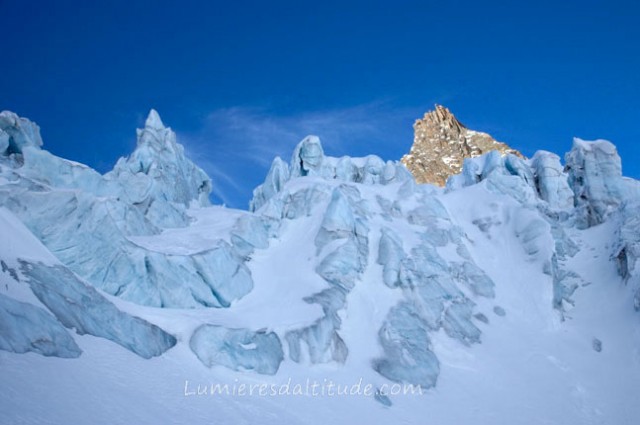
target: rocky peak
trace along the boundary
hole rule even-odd
[[[414,142],[409,153],[402,158],[402,162],[414,176],[418,183],[429,183],[444,186],[448,177],[461,173],[464,159],[479,156],[495,149],[502,154],[513,154],[522,158],[521,153],[494,139],[488,134],[471,130],[462,124],[445,106],[435,105],[435,109],[426,113],[422,119],[415,120],[414,129]]]
[[[417,120],[414,126],[415,131],[425,131],[425,127],[430,128],[439,128],[443,131],[446,131],[457,134],[462,134],[466,127],[452,114],[448,108],[440,105],[435,105],[435,109],[433,111],[427,112],[422,120]]]

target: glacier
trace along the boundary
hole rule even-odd
[[[0,203],[17,215],[42,242],[69,268],[94,285],[110,294],[144,305],[171,307],[226,306],[250,292],[253,284],[251,276],[242,259],[249,245],[265,246],[265,239],[258,240],[252,236],[248,242],[241,237],[247,234],[244,221],[238,223],[237,237],[232,241],[216,240],[205,246],[196,255],[172,255],[148,249],[135,243],[135,237],[157,235],[167,228],[185,227],[192,221],[187,212],[190,207],[203,207],[209,205],[210,181],[204,172],[185,157],[183,147],[176,143],[175,133],[163,125],[157,112],[152,109],[145,123],[145,128],[137,131],[137,148],[129,157],[120,159],[112,171],[102,176],[88,167],[56,157],[41,149],[38,126],[4,111],[0,123],[6,134],[10,134],[10,147],[2,158],[0,176],[11,183],[0,188]]]
[[[430,340],[428,335],[429,325],[421,316],[414,305],[407,303],[402,303],[389,311],[388,319],[384,327],[380,329],[380,340],[386,356],[375,361],[373,367],[382,375],[394,381],[409,382],[421,385],[426,389],[436,385],[436,381],[439,374],[439,363],[437,358],[430,348]]]
[[[615,146],[608,141],[600,140],[589,143],[575,137],[573,144],[573,149],[566,155],[565,159],[569,177],[569,183],[574,193],[574,202],[578,223],[581,227],[589,227],[603,222],[607,215],[622,203],[624,195],[628,192],[622,179],[621,160],[617,153]]]
[[[48,356],[71,358],[80,356],[83,352],[65,328],[74,330],[79,335],[88,334],[112,341],[144,358],[156,357],[176,345],[176,338],[155,325],[122,311],[90,285],[80,279],[67,267],[59,263],[13,214],[4,208],[0,208],[0,225],[7,240],[0,249],[1,275],[4,285],[4,293],[0,293],[0,315],[3,319],[0,348],[14,352],[31,351]]]
[[[291,409],[291,423],[342,422],[352,405],[360,412],[374,412],[374,423],[401,421],[416,424],[429,415],[443,423],[488,423],[532,408],[550,423],[622,423],[639,413],[629,402],[640,374],[637,325],[640,308],[640,226],[636,212],[640,203],[639,183],[622,175],[621,160],[611,142],[575,140],[565,157],[539,150],[529,159],[493,152],[465,161],[461,174],[450,178],[445,188],[417,184],[402,164],[371,155],[360,158],[328,156],[318,136],[307,136],[295,146],[289,163],[276,157],[245,212],[209,204],[212,180],[188,159],[174,132],[151,110],[143,128],[136,131],[137,148],[103,175],[82,164],[62,159],[44,150],[38,125],[7,111],[0,113],[0,226],[5,243],[0,248],[0,368],[14,385],[20,385],[20,360],[26,357],[43,376],[56,376],[46,360],[101,361],[101,351],[132,364],[156,384],[204,377],[212,381],[275,385],[297,378],[338,381],[364,379],[376,390],[372,401],[268,399],[206,399],[210,406],[196,401],[197,412],[225,412],[224,421],[240,410],[273,414],[272,423]],[[425,393],[416,399],[382,391],[400,384],[418,385]],[[15,391],[0,406],[0,419],[16,417],[8,403],[26,403]],[[132,370],[106,363],[95,367],[115,370],[143,382]],[[158,396],[170,406],[181,406],[168,392]],[[604,402],[609,393],[620,394],[618,405]]]
[[[47,356],[55,356],[65,358],[75,358],[81,355],[81,350],[63,326],[52,316],[42,309],[27,303],[21,302],[7,296],[0,294],[0,319],[2,323],[2,334],[0,334],[0,349],[17,353],[34,352]]]
[[[21,268],[34,294],[56,317],[67,328],[74,329],[79,334],[89,334],[110,340],[128,349],[144,358],[151,358],[161,354],[176,344],[176,339],[158,327],[138,318],[122,312],[93,289],[82,282],[68,269],[62,266],[48,266],[41,263],[34,263],[22,261]]]
[[[367,184],[388,184],[392,182],[402,182],[414,179],[405,167],[398,162],[389,161],[385,162],[374,154],[364,158],[352,158],[347,156],[339,158],[325,156],[320,140],[317,136],[308,136],[299,143],[294,150],[289,166],[279,157],[275,157],[264,183],[254,189],[253,198],[250,203],[250,211],[256,211],[268,202],[275,194],[279,193],[289,180],[305,176],[315,176],[325,179]]]
[[[221,365],[234,370],[252,370],[260,374],[272,375],[276,373],[283,358],[283,352],[281,343],[277,335],[272,332],[267,333],[263,331],[253,332],[243,329],[229,329],[218,326],[205,324],[195,330],[190,340],[190,346],[193,351],[206,366]]]

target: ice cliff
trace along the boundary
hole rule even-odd
[[[0,226],[3,230],[3,243],[0,247],[0,281],[4,284],[0,296],[0,348],[19,353],[34,352],[47,356],[72,358],[80,356],[82,352],[70,334],[71,329],[80,335],[87,334],[108,339],[145,358],[158,356],[176,344],[176,338],[151,323],[122,311],[97,291],[56,260],[48,251],[12,213],[0,207]]]
[[[163,125],[157,113],[152,109],[143,129],[138,130],[137,147],[129,157],[120,159],[112,171],[103,176],[86,166],[59,158],[42,149],[37,125],[6,111],[0,114],[3,134],[8,135],[8,147],[0,158],[0,177],[7,183],[0,187],[0,203],[17,215],[29,228],[65,265],[97,287],[111,294],[145,305],[170,307],[227,306],[234,300],[246,294],[252,287],[251,276],[241,258],[250,243],[241,237],[247,233],[244,222],[238,224],[237,236],[232,243],[220,239],[193,255],[169,255],[141,247],[132,237],[159,234],[166,228],[187,226],[192,220],[187,212],[190,207],[209,206],[210,180],[203,171],[185,157],[183,147],[176,143],[175,133]]]

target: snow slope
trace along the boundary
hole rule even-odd
[[[640,253],[640,233],[634,206],[640,202],[637,182],[621,177],[620,159],[611,143],[575,141],[564,168],[557,155],[539,151],[531,161],[492,153],[465,162],[463,173],[449,180],[446,190],[416,183],[401,165],[376,158],[327,157],[317,137],[305,138],[296,148],[289,164],[276,158],[264,184],[255,190],[251,213],[195,203],[166,205],[147,217],[131,199],[117,211],[127,211],[117,233],[89,239],[79,221],[91,222],[99,205],[118,205],[126,196],[117,188],[95,195],[109,174],[86,187],[69,180],[59,183],[47,176],[52,164],[68,163],[41,150],[37,166],[20,149],[34,139],[34,124],[17,119],[0,121],[11,137],[0,159],[0,223],[2,230],[0,288],[0,423],[293,423],[396,423],[633,424],[640,415],[636,386],[640,379],[640,283],[634,263]],[[151,113],[141,139],[168,140],[168,150],[146,148],[130,157],[160,165],[149,200],[169,193],[161,170],[184,169],[180,149],[155,112]],[[133,278],[126,291],[113,291],[75,271],[116,267],[113,276]],[[199,302],[203,296],[172,296],[174,291],[195,291],[192,276],[207,276],[216,303]],[[86,268],[78,266],[59,244],[94,244]],[[71,191],[74,199],[89,198],[88,206],[71,208],[71,215],[63,216]],[[162,300],[174,299],[174,304],[149,302],[155,284],[163,287]],[[195,197],[199,183],[190,182],[179,191]],[[154,219],[176,213],[179,220],[168,226]],[[112,252],[121,252],[119,265],[96,253]],[[136,223],[155,223],[152,231],[137,231]],[[211,394],[226,383],[230,394]],[[129,269],[140,260],[149,267]],[[215,292],[225,287],[231,297]]]

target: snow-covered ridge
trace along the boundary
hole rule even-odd
[[[315,176],[325,179],[354,183],[373,184],[387,184],[412,180],[411,174],[398,162],[389,161],[385,162],[377,156],[372,155],[362,158],[352,158],[347,156],[339,158],[325,156],[320,140],[317,136],[308,136],[297,145],[293,152],[289,166],[279,157],[275,157],[264,183],[255,189],[250,204],[250,210],[255,211],[259,209],[281,190],[288,181],[302,176]]]

